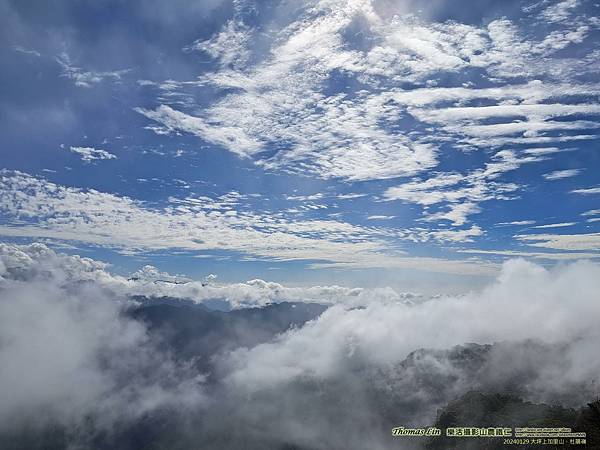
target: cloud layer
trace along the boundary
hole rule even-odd
[[[374,292],[359,308],[351,299],[362,294],[348,291],[338,296],[350,300],[330,307],[319,318],[253,348],[238,348],[217,357],[212,380],[173,360],[156,346],[143,325],[122,314],[127,298],[115,294],[115,284],[126,285],[125,281],[109,274],[102,263],[80,257],[56,254],[40,244],[21,247],[3,244],[0,254],[0,340],[0,388],[3,392],[1,433],[26,424],[74,426],[83,417],[90,417],[94,426],[115,433],[128,423],[167,410],[173,420],[194,425],[181,434],[204,446],[218,439],[226,449],[245,439],[253,447],[292,444],[317,447],[386,448],[390,425],[399,422],[423,426],[434,420],[437,407],[473,388],[490,391],[510,389],[532,401],[558,402],[575,407],[592,395],[590,381],[600,368],[595,353],[600,339],[596,322],[600,306],[597,297],[600,268],[596,264],[580,262],[551,270],[517,259],[505,264],[498,279],[482,291],[457,297],[423,298],[392,295],[385,291]],[[324,298],[322,288],[305,288]],[[150,278],[165,275],[146,269]],[[489,345],[453,346],[470,342]],[[281,296],[291,292],[280,286]],[[226,424],[236,422],[233,430]]]
[[[230,193],[216,199],[206,197],[177,199],[172,197],[168,206],[160,208],[123,196],[62,186],[23,173],[2,171],[3,188],[0,192],[0,208],[11,220],[8,225],[0,227],[0,232],[7,236],[40,237],[77,241],[132,250],[181,249],[199,252],[218,249],[267,260],[284,261],[296,260],[315,261],[314,267],[367,268],[371,267],[408,268],[463,274],[490,274],[497,268],[492,264],[472,264],[468,262],[437,258],[407,256],[393,244],[392,238],[400,236],[411,240],[416,233],[421,241],[429,239],[452,240],[462,237],[448,231],[448,235],[407,230],[403,233],[385,228],[360,226],[337,220],[297,220],[280,213],[265,212],[261,214],[235,209],[241,199],[238,193]],[[474,235],[480,233],[473,228]]]
[[[154,346],[142,325],[123,316],[124,300],[103,290],[103,283],[110,280],[102,271],[103,264],[83,258],[58,256],[42,245],[34,244],[23,249],[2,245],[0,255],[0,389],[3,401],[0,407],[1,431],[9,431],[23,426],[36,428],[51,424],[78,426],[88,417],[101,429],[112,429],[118,422],[129,423],[156,409],[201,404],[203,395],[197,384],[202,380],[201,374],[190,374],[184,366],[179,366]]]

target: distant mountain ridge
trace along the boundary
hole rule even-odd
[[[206,369],[210,367],[209,358],[219,353],[241,347],[250,348],[270,340],[278,334],[285,332],[294,327],[302,327],[306,322],[316,319],[328,306],[312,303],[274,303],[261,308],[249,308],[227,311],[211,309],[203,304],[169,297],[153,298],[135,297],[140,304],[126,311],[129,316],[146,324],[151,334],[159,338],[161,346],[165,347],[178,358],[188,360],[195,359],[199,368]]]

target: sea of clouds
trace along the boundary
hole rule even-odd
[[[194,441],[201,444],[227,435],[223,449],[248,439],[258,448],[274,448],[284,441],[317,448],[388,448],[386,423],[402,420],[403,424],[428,425],[435,419],[436,408],[471,389],[502,391],[509,389],[533,401],[579,406],[593,395],[592,381],[600,369],[597,350],[600,339],[600,264],[583,261],[548,269],[524,260],[507,261],[496,279],[483,290],[458,296],[422,297],[397,293],[391,289],[367,290],[338,287],[290,288],[260,280],[228,285],[194,282],[179,284],[162,281],[168,276],[146,268],[154,277],[137,275],[133,280],[111,274],[107,265],[91,259],[57,253],[40,243],[24,246],[5,244],[0,246],[0,399],[0,434],[28,427],[54,424],[73,428],[92,417],[94,426],[105,431],[124,426],[157,411],[172,410],[193,424]],[[145,325],[124,312],[135,305],[132,295],[160,296],[167,295],[201,301],[214,298],[228,300],[232,307],[260,306],[279,301],[321,302],[331,306],[316,319],[251,348],[240,347],[216,359],[212,379],[162,349]],[[470,348],[477,356],[453,353],[448,349],[469,343],[481,344]]]

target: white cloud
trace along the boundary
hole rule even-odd
[[[572,14],[572,10],[580,4],[579,0],[565,0],[556,3],[548,7],[541,12],[540,17],[543,19],[553,23],[561,22],[569,18]]]
[[[200,303],[208,300],[221,299],[227,302],[231,308],[260,307],[271,303],[288,302],[305,302],[325,304],[343,304],[349,306],[365,306],[376,299],[380,302],[398,303],[421,297],[417,294],[397,292],[390,287],[368,289],[347,287],[334,285],[324,286],[304,286],[294,287],[257,279],[239,283],[218,283],[216,275],[210,274],[202,281],[194,281],[184,277],[163,272],[152,266],[146,265],[127,277],[112,274],[107,264],[93,259],[57,253],[40,243],[19,246],[0,243],[0,277],[11,277],[29,280],[47,273],[62,277],[72,284],[94,283],[107,294],[119,299],[129,296],[167,297],[187,299]]]
[[[0,394],[3,400],[0,406],[0,431],[13,430],[25,426],[31,430],[51,424],[77,427],[83,423],[83,418],[92,418],[99,430],[110,430],[113,426],[135,420],[161,408],[176,405],[180,408],[203,403],[202,376],[176,364],[151,343],[143,326],[123,315],[126,304],[101,289],[110,279],[101,263],[77,256],[59,256],[41,244],[19,247],[0,244],[0,340],[4,343],[0,348]]]
[[[73,65],[68,54],[64,53],[55,59],[62,68],[62,72],[61,76],[72,80],[77,87],[81,87],[88,88],[105,80],[111,80],[117,82],[121,80],[123,75],[129,72],[132,69],[127,69],[112,71],[87,71],[79,67]]]
[[[535,221],[531,220],[522,220],[518,221],[504,222],[497,223],[497,225],[531,225],[536,223]]]
[[[530,246],[546,248],[558,250],[581,251],[600,251],[600,233],[590,233],[588,234],[566,234],[562,235],[552,234],[542,234],[520,235],[514,236],[519,240],[525,242]]]
[[[413,111],[416,116],[426,121],[442,123],[456,123],[464,120],[475,119],[479,120],[483,119],[526,116],[527,117],[542,117],[546,119],[571,115],[576,114],[592,114],[596,115],[600,114],[600,105],[592,104],[568,105],[570,104],[528,104],[510,105],[479,106],[446,108],[434,110],[423,110]],[[590,128],[593,123],[586,123]],[[510,126],[510,124],[505,124],[502,126]]]
[[[434,231],[429,233],[434,237],[439,240],[449,241],[464,242],[471,242],[473,237],[477,237],[483,235],[484,231],[477,225],[472,225],[469,229],[459,230],[448,230]]]
[[[403,200],[427,206],[438,204],[444,204],[448,210],[435,213],[426,213],[424,219],[429,221],[450,220],[453,225],[461,226],[468,221],[468,216],[480,212],[479,203],[491,200],[505,200],[511,198],[506,195],[517,190],[519,186],[512,183],[503,183],[494,181],[506,172],[518,169],[522,164],[541,161],[539,157],[528,156],[520,157],[514,151],[502,150],[494,155],[491,162],[485,164],[484,168],[475,170],[465,175],[458,173],[441,173],[434,177],[424,180],[416,179],[398,186],[391,187],[385,191],[384,196],[387,200]]]
[[[528,338],[549,343],[577,342],[582,344],[568,350],[575,363],[557,373],[552,383],[544,383],[542,374],[536,392],[529,392],[530,397],[556,398],[557,393],[575,380],[584,381],[599,369],[597,359],[587,357],[600,340],[595,327],[600,305],[597,300],[600,276],[599,265],[586,262],[580,262],[551,271],[522,260],[513,260],[506,263],[499,278],[483,291],[455,298],[449,297],[418,303],[412,306],[401,304],[381,306],[377,301],[362,309],[348,309],[338,306],[329,309],[317,320],[286,334],[276,341],[260,345],[250,350],[241,349],[231,354],[227,364],[230,387],[243,391],[250,398],[261,392],[267,392],[277,386],[284,389],[294,380],[315,378],[326,383],[356,369],[392,367],[394,371],[400,370],[397,364],[416,348],[441,349],[463,342],[491,343],[501,341],[517,342]],[[385,385],[392,391],[402,381],[395,379]],[[468,382],[465,390],[474,388]],[[373,383],[375,378],[371,375],[368,382]],[[430,413],[435,418],[435,406]]]
[[[42,56],[41,53],[36,50],[32,49],[29,49],[16,45],[12,47],[14,51],[28,55],[31,55],[39,58],[40,57]]]
[[[367,217],[367,220],[389,220],[394,218],[397,216],[379,215],[371,215]]]
[[[591,121],[553,121],[549,119],[577,114],[585,114],[596,115],[600,114],[600,106],[592,104],[519,104],[517,105],[501,105],[422,109],[410,109],[411,114],[422,121],[442,125],[443,130],[457,137],[460,142],[480,147],[489,145],[498,146],[510,143],[542,143],[563,142],[568,140],[591,139],[596,137],[592,135],[568,136],[545,136],[540,133],[547,131],[597,129],[597,122]],[[506,122],[491,125],[478,123],[489,119],[501,119]],[[515,118],[525,118],[517,122],[508,120]],[[517,135],[510,137],[506,135]]]
[[[555,180],[572,177],[577,175],[581,173],[581,169],[568,169],[564,170],[559,170],[544,174],[543,177],[547,180]]]
[[[415,268],[421,270],[441,271],[452,273],[489,274],[495,271],[495,265],[431,258],[412,258],[403,254],[392,239],[399,236],[398,232],[374,227],[362,227],[335,220],[291,220],[282,213],[254,213],[241,210],[231,214],[239,195],[230,193],[217,200],[206,198],[170,199],[170,204],[163,208],[152,208],[139,201],[111,194],[64,187],[20,173],[5,172],[2,175],[3,188],[0,192],[0,209],[10,218],[0,229],[2,235],[70,240],[131,250],[183,249],[196,252],[202,252],[216,249],[240,253],[249,257],[278,261],[316,261],[348,268]]]
[[[71,146],[70,151],[79,155],[84,162],[88,163],[95,160],[102,160],[117,159],[116,155],[110,153],[105,150],[93,148],[94,147],[75,147]]]
[[[463,249],[457,251],[462,253],[488,255],[492,255],[505,256],[511,258],[519,258],[536,259],[554,261],[577,260],[600,259],[600,253],[578,252],[537,252],[508,250],[493,250],[471,249]]]
[[[318,194],[306,195],[290,195],[286,196],[287,201],[288,200],[301,201],[301,202],[312,201],[322,199],[325,195],[321,193],[316,193]]]
[[[224,126],[218,127],[213,127],[206,123],[204,119],[186,114],[180,111],[175,110],[167,105],[161,105],[155,110],[148,110],[141,108],[136,108],[135,110],[147,117],[160,123],[164,128],[168,132],[179,130],[199,136],[219,145],[230,146],[232,151],[240,156],[245,157],[259,151],[260,147],[259,142],[246,135],[237,128]]]
[[[479,26],[454,22],[428,22],[410,14],[398,3],[379,10],[367,1],[346,2],[319,0],[285,13],[259,39],[266,50],[247,57],[258,32],[235,17],[210,39],[192,44],[222,62],[219,68],[192,81],[166,81],[161,88],[168,93],[196,86],[214,89],[216,101],[200,105],[179,105],[164,97],[155,109],[136,109],[154,122],[154,130],[163,133],[190,133],[246,158],[268,170],[355,181],[376,180],[419,176],[406,183],[387,189],[383,197],[433,207],[424,213],[424,221],[448,220],[456,227],[468,223],[470,216],[479,212],[486,201],[514,198],[522,185],[500,181],[501,174],[516,169],[523,163],[550,159],[555,154],[573,149],[560,148],[557,144],[595,139],[600,107],[588,99],[600,93],[599,83],[581,81],[595,72],[595,53],[584,45],[595,26],[593,18],[578,13],[572,1],[539,10],[539,18],[530,26],[502,18]],[[438,155],[441,145],[467,150],[496,148],[502,150],[483,166],[459,172],[443,172],[438,168]],[[448,74],[473,80],[460,86],[436,86]],[[566,57],[558,52],[570,46],[582,46],[578,57]],[[347,33],[359,23],[360,32],[349,38]],[[439,178],[447,183],[436,188],[430,180]],[[474,72],[487,80],[484,86],[473,78]],[[543,23],[544,19],[554,21],[550,31]],[[546,174],[554,179],[567,174]],[[520,151],[515,149],[523,145],[533,146]]]
[[[25,424],[35,431],[35,424],[70,424],[76,431],[84,418],[110,434],[113,425],[125,425],[166,407],[168,415],[183,415],[185,425],[194,424],[193,441],[203,445],[202,436],[219,436],[232,420],[244,431],[249,426],[269,438],[281,436],[289,442],[336,444],[335,448],[353,448],[345,429],[355,429],[358,417],[372,424],[381,419],[382,406],[393,405],[404,423],[430,423],[442,405],[471,389],[494,390],[511,379],[518,379],[519,394],[533,402],[548,402],[561,398],[569,406],[579,406],[593,393],[589,381],[600,369],[596,355],[600,336],[597,329],[600,265],[583,261],[549,270],[522,260],[507,261],[498,277],[484,289],[464,295],[427,297],[396,293],[388,289],[372,290],[312,287],[293,289],[256,279],[243,285],[253,295],[348,299],[333,306],[316,319],[254,347],[244,346],[214,356],[215,376],[219,389],[204,389],[204,377],[191,368],[174,364],[168,356],[153,346],[142,324],[126,318],[115,294],[115,284],[128,287],[144,284],[108,274],[103,264],[77,256],[58,255],[38,244],[29,246],[0,246],[0,325],[4,345],[0,349],[0,391],[2,395],[0,430],[12,430]],[[447,348],[469,342],[497,345],[456,349],[462,357],[457,365],[449,364]],[[359,448],[385,448],[362,429],[351,441]],[[475,356],[465,367],[464,354]],[[344,402],[338,402],[340,391],[345,393]],[[313,413],[305,414],[308,403]],[[296,432],[304,438],[296,442]],[[391,396],[390,403],[380,403]]]
[[[567,148],[567,149],[555,147],[540,147],[527,149],[523,153],[535,156],[543,156],[558,153],[577,150],[574,148]]]
[[[487,147],[500,147],[516,145],[523,145],[559,143],[569,143],[573,141],[577,141],[594,140],[598,139],[600,135],[582,134],[575,135],[547,136],[529,136],[499,137],[491,138],[477,137],[467,138],[461,141],[465,147],[474,146],[482,148]]]
[[[595,95],[600,93],[600,86],[596,83],[587,83],[579,85],[567,84],[556,82],[543,82],[537,78],[526,83],[512,84],[506,84],[494,87],[479,88],[475,87],[437,87],[417,88],[409,90],[392,89],[387,95],[401,105],[411,108],[415,111],[425,107],[439,107],[450,103],[455,107],[460,107],[477,100],[486,100],[494,103],[498,106],[507,105],[535,106],[543,102],[565,96],[581,97],[584,89]],[[507,112],[500,109],[492,110],[471,110],[464,108],[456,112],[461,119],[479,117],[473,113],[494,112],[499,118]],[[449,108],[441,116],[447,116]],[[457,117],[450,115],[453,120]],[[467,113],[467,117],[460,117]],[[514,108],[511,112],[515,112]]]
[[[581,216],[587,216],[600,215],[600,209],[595,209],[593,210],[589,210],[582,213],[581,212]]]
[[[348,194],[340,194],[336,196],[337,199],[344,200],[353,199],[367,196],[367,194],[361,193],[350,193]]]
[[[248,48],[252,33],[250,29],[238,20],[230,20],[224,25],[223,30],[208,40],[197,41],[184,49],[190,51],[194,50],[204,52],[213,58],[218,59],[223,66],[230,66],[238,68],[242,67],[247,63],[249,56],[249,52]]]
[[[577,224],[575,223],[577,222],[564,222],[562,223],[554,223],[542,225],[533,226],[532,228],[538,229],[553,228],[569,227]]]
[[[600,187],[595,187],[593,188],[586,188],[576,189],[569,192],[574,193],[584,195],[600,194]]]

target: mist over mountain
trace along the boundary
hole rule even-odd
[[[201,304],[164,298],[152,299],[135,297],[142,304],[128,309],[127,314],[134,319],[146,325],[149,333],[157,338],[163,350],[171,353],[179,359],[195,361],[198,368],[210,369],[210,361],[225,352],[241,347],[251,348],[261,343],[269,341],[292,328],[298,328],[308,321],[315,319],[325,310],[326,306],[310,303],[277,303],[259,308],[234,310],[227,312],[211,310]]]
[[[419,449],[427,441],[411,439],[399,443],[390,433],[392,426],[421,427],[441,422],[469,392],[510,397],[514,403],[512,423],[521,420],[519,402],[531,402],[529,421],[540,410],[544,418],[551,412],[546,405],[559,405],[566,423],[594,396],[594,378],[600,368],[597,356],[600,267],[591,263],[572,264],[550,271],[518,259],[506,264],[500,277],[485,290],[456,297],[440,297],[412,303],[399,295],[394,303],[387,297],[358,308],[353,300],[326,306],[312,302],[284,302],[226,311],[213,309],[188,299],[132,294],[114,288],[119,279],[98,261],[56,253],[41,244],[26,246],[4,245],[0,247],[0,394],[0,444],[6,449],[156,449],[160,448],[271,449],[389,449],[400,444]]]

